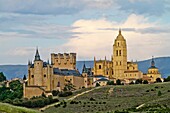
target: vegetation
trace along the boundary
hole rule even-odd
[[[145,80],[144,79],[143,84],[148,84],[148,82],[149,81]]]
[[[116,84],[119,85],[121,85],[121,80],[117,79],[119,80],[116,80]]]
[[[104,113],[108,113],[106,112],[113,113],[118,113],[143,112],[148,112],[157,111],[154,113],[160,112],[164,112],[162,111],[168,112],[168,110],[170,110],[170,100],[169,96],[170,94],[170,83],[158,83],[154,84],[149,84],[129,85],[125,86],[119,85],[121,86],[115,86],[109,85],[102,87],[100,87],[88,93],[82,94],[84,95],[79,96],[73,100],[62,102],[58,105],[58,104],[53,107],[49,108],[43,112],[48,113],[58,113],[62,112],[67,113],[75,113],[75,112],[79,113],[83,112],[90,113],[98,113],[96,112]],[[161,92],[161,95],[157,93]],[[75,108],[79,108],[80,109],[75,109]]]
[[[3,73],[4,72],[0,72],[0,82],[2,82],[6,80],[6,78]]]
[[[107,85],[115,85],[114,82],[115,81],[109,81],[108,80]]]
[[[40,113],[38,111],[26,108],[21,107],[17,107],[6,103],[0,103],[0,113]]]
[[[0,87],[0,101],[14,100],[14,99],[18,98],[18,99],[22,98],[23,94],[23,87],[19,80],[15,80],[17,81],[12,81],[9,85],[9,87],[4,87],[6,86]]]
[[[170,76],[169,76],[163,80],[165,81],[163,82],[169,82],[170,80]]]

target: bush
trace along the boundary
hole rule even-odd
[[[73,94],[71,91],[68,91],[64,92],[60,92],[58,96],[61,97],[65,97],[69,96]]]
[[[121,80],[117,79],[119,80],[116,80],[116,84],[119,85],[121,85]]]
[[[148,82],[149,81],[145,80],[144,79],[143,84],[148,84]]]
[[[94,101],[96,100],[92,97],[91,96],[90,101]]]
[[[158,96],[161,96],[162,95],[161,91],[158,91]]]
[[[53,96],[57,96],[59,94],[59,90],[53,90],[52,93]]]
[[[99,87],[101,85],[98,83],[96,83],[96,87]]]

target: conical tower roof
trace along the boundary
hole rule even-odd
[[[40,61],[41,60],[40,57],[39,53],[38,48],[36,50],[35,61]]]

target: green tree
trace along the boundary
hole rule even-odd
[[[169,82],[170,80],[170,76],[169,76],[163,80],[165,81],[163,82]]]
[[[135,82],[135,84],[142,84],[142,79],[137,79]]]
[[[24,80],[28,79],[26,77],[26,75],[24,75],[23,80]]]
[[[144,79],[143,84],[148,84],[148,82],[149,81],[145,80]]]
[[[0,82],[7,80],[6,79],[6,78],[3,73],[4,72],[0,72]]]
[[[116,80],[116,84],[119,85],[121,85],[121,80],[117,79],[119,80]]]
[[[161,91],[158,91],[158,96],[161,96],[162,95]]]
[[[158,79],[157,77],[156,82],[162,82],[162,81],[159,77]]]
[[[99,87],[101,85],[98,83],[96,83],[96,87]]]

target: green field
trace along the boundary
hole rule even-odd
[[[118,86],[109,86],[101,87],[90,92],[80,96],[76,98],[72,101],[63,102],[58,106],[50,107],[43,112],[48,113],[98,113],[102,113],[123,111],[134,112],[155,112],[153,111],[160,112],[170,112],[170,87],[170,83],[161,83],[157,84],[144,84],[138,85]],[[157,93],[160,92],[160,94]],[[139,107],[138,108],[138,109],[135,108]]]
[[[23,107],[19,107],[8,104],[4,103],[0,103],[0,113],[39,113],[39,112],[35,110],[29,109]]]

